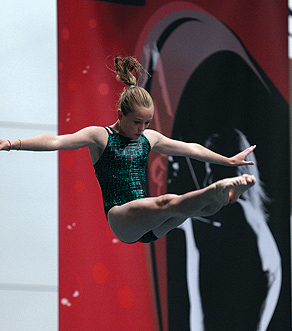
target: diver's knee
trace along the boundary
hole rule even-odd
[[[156,198],[155,202],[158,207],[164,209],[170,206],[175,204],[175,202],[179,196],[175,194],[166,194]]]

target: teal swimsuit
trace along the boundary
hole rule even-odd
[[[146,181],[146,174],[145,169],[148,155],[151,149],[150,143],[146,137],[142,135],[136,140],[121,135],[109,127],[104,128],[108,131],[108,143],[100,158],[94,166],[96,177],[102,190],[105,214],[107,215],[110,209],[114,206],[119,206],[131,201],[143,198],[147,196],[145,191]],[[158,240],[151,230],[138,241],[147,242]]]

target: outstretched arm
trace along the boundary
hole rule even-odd
[[[14,140],[12,141],[0,139],[0,150],[19,150],[21,146],[21,150],[38,151],[44,151],[67,150],[72,150],[81,148],[95,144],[99,144],[99,133],[103,133],[103,128],[99,127],[88,127],[73,134],[61,135],[51,135],[47,134],[41,135],[31,138],[20,140]]]
[[[226,157],[212,151],[199,144],[195,143],[188,143],[171,139],[166,137],[158,132],[151,130],[147,130],[148,134],[146,133],[147,136],[151,142],[153,150],[163,154],[169,155],[182,156],[189,157],[200,161],[229,166],[251,165],[254,164],[252,161],[245,161],[246,157],[257,147],[255,145],[250,147],[239,153],[231,157]]]

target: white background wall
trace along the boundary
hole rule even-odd
[[[31,152],[1,151],[0,158],[0,331],[58,331],[58,196],[57,153],[35,153]],[[6,1],[2,0],[0,15],[0,92],[0,137],[4,139],[22,139],[44,133],[57,134],[57,46],[56,1],[48,0],[23,0]]]

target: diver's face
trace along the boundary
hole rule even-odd
[[[126,116],[119,108],[118,112],[118,116],[120,123],[120,134],[124,135],[130,138],[135,140],[139,138],[143,134],[144,130],[148,128],[150,124],[154,114],[154,108],[152,107],[148,108],[140,106],[136,106],[134,112],[129,112]]]

